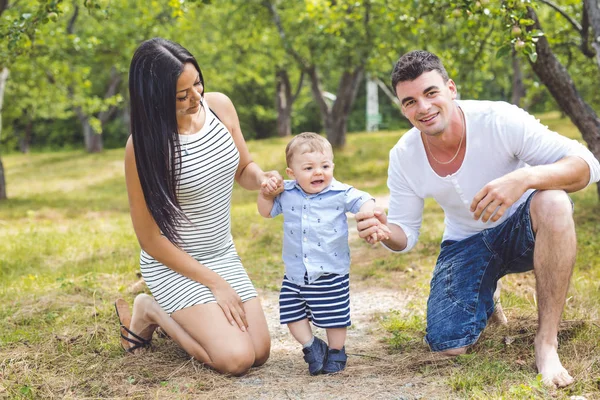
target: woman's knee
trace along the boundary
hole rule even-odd
[[[222,373],[237,376],[244,375],[255,363],[256,359],[253,349],[241,346],[237,347],[232,347],[226,350],[222,350],[217,354],[212,356],[213,362],[213,368]]]
[[[256,367],[260,366],[266,363],[270,355],[270,341],[266,341],[268,342],[256,347],[255,348],[255,360],[253,366]]]

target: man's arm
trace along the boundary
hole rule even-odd
[[[470,208],[476,219],[497,221],[506,211],[513,204],[529,189],[544,190],[564,190],[568,192],[575,192],[598,180],[600,176],[600,165],[591,152],[579,143],[553,132],[528,113],[518,107],[505,105],[498,108],[499,126],[502,126],[500,133],[507,147],[520,159],[532,166],[514,171],[488,183],[474,197]]]
[[[544,190],[561,189],[567,192],[576,192],[586,187],[590,181],[590,169],[586,161],[577,156],[568,156],[552,164],[532,167],[525,170],[528,170],[525,177],[528,188],[533,189]]]
[[[497,210],[490,220],[494,222],[501,218],[509,207],[512,206],[528,189],[545,190],[564,190],[568,192],[575,192],[586,187],[590,179],[590,170],[587,163],[578,156],[569,156],[551,164],[519,169],[492,181],[486,185],[475,195],[470,208],[476,220],[480,218],[485,222],[489,221],[493,211]]]
[[[356,214],[357,226],[360,237],[366,240],[372,233],[376,232],[378,223],[385,225],[389,231],[389,238],[382,240],[382,244],[391,251],[400,252],[407,252],[417,243],[422,220],[422,216],[424,205],[424,199],[420,197],[413,191],[411,183],[407,179],[407,175],[420,172],[408,163],[401,163],[402,146],[396,145],[390,152],[387,183],[390,191],[388,216],[382,208],[376,207],[374,212]]]

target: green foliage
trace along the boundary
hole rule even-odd
[[[262,138],[275,136],[275,72],[279,67],[288,70],[294,90],[300,79],[300,64],[286,52],[292,46],[306,63],[318,67],[323,91],[336,92],[342,72],[362,63],[367,72],[387,83],[393,64],[402,53],[417,48],[433,51],[443,59],[451,77],[456,81],[461,98],[510,100],[512,88],[511,53],[517,42],[524,42],[520,57],[535,58],[535,44],[542,32],[529,30],[531,23],[526,14],[526,6],[533,6],[541,19],[545,35],[559,58],[568,68],[580,92],[589,104],[600,104],[600,95],[593,80],[598,70],[593,61],[574,49],[581,44],[581,37],[559,13],[538,1],[445,0],[424,2],[371,0],[365,2],[327,1],[293,2],[271,1],[278,11],[287,36],[283,42],[264,1],[231,0],[219,2],[199,1],[144,2],[139,0],[65,2],[28,0],[12,2],[0,21],[0,34],[15,38],[17,48],[9,50],[9,40],[1,40],[0,65],[11,65],[2,114],[4,129],[0,144],[3,150],[16,150],[30,122],[34,148],[80,147],[82,128],[80,118],[88,118],[95,132],[102,133],[106,147],[120,147],[128,136],[127,105],[127,71],[131,55],[141,41],[158,35],[180,42],[196,56],[204,72],[208,91],[222,91],[235,103],[245,137]],[[293,133],[323,130],[320,112],[312,97],[309,80],[305,77],[292,114]],[[556,109],[556,105],[525,62],[521,63],[526,93],[523,105],[537,112]],[[383,116],[382,129],[406,129],[408,124],[394,105],[380,93],[380,111]],[[349,131],[363,131],[365,124],[365,91],[362,84],[348,121]],[[582,1],[569,0],[559,5],[577,20],[582,18]],[[121,78],[117,93],[106,98],[107,89],[114,76]],[[117,111],[101,124],[100,116],[113,108]]]
[[[3,45],[0,46],[0,66],[10,66],[16,58],[25,54],[31,49],[38,33],[38,28],[49,22],[56,22],[61,12],[61,0],[51,0],[33,1],[29,0],[19,2],[13,7],[8,7],[4,10],[5,14],[0,11],[3,17],[0,21],[0,37]]]
[[[431,10],[434,14],[445,14],[448,19],[447,25],[457,22],[459,43],[455,46],[463,56],[455,58],[461,68],[465,68],[466,55],[474,52],[464,47],[467,43],[472,46],[488,44],[486,51],[475,53],[482,56],[482,63],[475,63],[476,69],[471,69],[466,72],[479,85],[484,84],[481,93],[486,93],[485,98],[498,99],[497,94],[488,91],[501,82],[505,99],[510,99],[511,82],[505,79],[513,77],[506,71],[511,69],[509,57],[514,49],[518,55],[533,63],[537,60],[536,44],[543,35],[548,40],[556,57],[567,68],[572,79],[585,100],[592,105],[599,104],[600,96],[597,90],[589,90],[594,85],[590,79],[598,74],[598,68],[593,58],[579,50],[584,47],[582,36],[572,25],[567,18],[545,2],[533,0],[514,0],[499,2],[474,0],[448,1],[436,2],[435,9]],[[556,108],[554,101],[549,99],[526,64],[522,65],[524,76],[524,84],[528,91],[526,104],[532,101],[536,111],[548,111]],[[567,0],[556,4],[564,13],[576,21],[583,21],[583,0]],[[532,8],[538,16],[543,30],[533,28],[534,21],[528,16],[528,8]],[[495,65],[499,66],[494,78],[497,82],[485,79],[485,70],[495,70]],[[448,47],[450,39],[445,39],[444,47]],[[478,26],[487,27],[483,29],[472,29]],[[460,87],[463,78],[457,82]]]

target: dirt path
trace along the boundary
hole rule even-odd
[[[386,369],[386,361],[391,362],[391,358],[384,352],[385,345],[380,341],[385,337],[378,316],[393,309],[403,309],[409,300],[395,291],[363,287],[351,286],[351,312],[353,325],[349,331],[346,348],[349,355],[347,370],[338,375],[310,377],[299,346],[286,327],[279,324],[278,317],[278,292],[262,293],[263,306],[267,317],[272,340],[271,358],[263,368],[254,370],[247,376],[235,381],[236,386],[244,387],[247,393],[238,398],[267,399],[325,399],[329,398],[344,399],[402,399],[410,399],[419,398],[415,391],[416,383],[407,381],[405,376],[394,371],[399,366],[390,364]],[[325,338],[325,332],[321,329],[315,329],[315,335]]]
[[[251,371],[247,376],[230,382],[237,388],[233,391],[224,389],[222,397],[246,399],[404,399],[439,398],[440,387],[432,382],[424,382],[420,376],[416,376],[406,368],[407,357],[400,354],[388,354],[385,340],[387,334],[381,326],[381,317],[393,310],[403,310],[412,298],[396,290],[384,289],[351,282],[351,312],[352,326],[348,333],[346,349],[349,356],[347,368],[344,372],[331,376],[325,375],[314,377],[309,376],[299,345],[293,338],[286,327],[279,324],[278,292],[262,292],[261,296],[272,339],[271,357],[265,366]],[[349,218],[350,232],[350,242],[360,240],[357,235],[353,218]],[[376,200],[379,206],[387,207],[387,198],[383,197]],[[326,338],[324,330],[315,328],[315,335]],[[220,398],[221,394],[211,390],[211,398]]]

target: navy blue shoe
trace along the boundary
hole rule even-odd
[[[340,350],[328,348],[327,354],[327,358],[323,369],[323,373],[328,374],[332,374],[341,371],[345,369],[347,360],[347,356],[345,352],[345,346]]]
[[[314,336],[314,341],[310,347],[304,348],[302,350],[304,354],[304,360],[308,363],[308,367],[310,375],[317,375],[322,373],[327,357],[327,353],[328,347],[326,343],[322,340]]]

